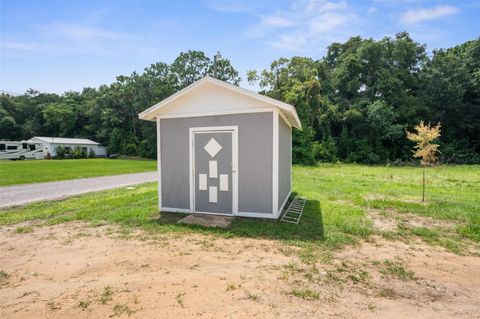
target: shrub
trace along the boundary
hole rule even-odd
[[[139,145],[138,150],[138,152],[141,157],[148,158],[155,158],[156,154],[156,150],[155,146],[157,145],[152,145],[152,143],[147,140],[142,140]]]
[[[78,159],[82,158],[86,158],[87,156],[87,151],[85,147],[81,147],[77,146],[73,149],[72,154],[73,158]]]
[[[90,149],[89,154],[88,152],[88,157],[91,158],[95,158],[96,156],[96,154],[93,149]]]
[[[68,153],[68,151],[65,147],[59,146],[57,146],[56,149],[56,158],[60,159],[64,159],[66,154]]]
[[[336,155],[337,152],[335,143],[334,138],[330,137],[323,140],[322,143],[316,142],[313,143],[314,155],[316,160],[322,162],[330,162],[330,163],[339,161]]]
[[[130,144],[125,144],[123,148],[123,152],[126,155],[136,155],[138,154],[137,149],[137,145],[132,143],[128,143]]]

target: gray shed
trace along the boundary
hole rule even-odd
[[[156,122],[157,129],[158,169],[158,203],[161,211],[227,215],[275,219],[278,218],[291,192],[291,155],[292,127],[301,128],[301,124],[294,106],[279,101],[207,76],[151,107],[140,114],[140,119]]]

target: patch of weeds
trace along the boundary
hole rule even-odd
[[[449,250],[450,251],[458,255],[462,255],[464,252],[464,248],[460,243],[458,240],[450,238],[442,238],[440,241],[442,246]]]
[[[132,235],[132,230],[128,227],[124,226],[117,230],[118,238],[123,239],[130,239]]]
[[[227,292],[230,291],[236,290],[238,288],[236,284],[234,283],[228,283],[226,289]]]
[[[327,275],[326,276],[327,280],[333,283],[341,284],[345,281],[338,275],[336,271],[327,271]]]
[[[207,249],[215,246],[214,245],[214,244],[212,240],[210,239],[204,239],[198,242],[198,243],[202,248]]]
[[[48,307],[52,310],[57,310],[61,309],[61,306],[57,303],[52,300],[53,301],[49,301],[47,304]]]
[[[184,292],[180,292],[176,295],[175,299],[179,305],[183,308],[184,306],[184,302],[183,297],[187,294]]]
[[[457,232],[463,236],[471,239],[477,242],[480,242],[480,214],[479,214],[472,213],[468,215],[468,222],[466,225],[457,227]]]
[[[317,291],[309,289],[292,289],[290,292],[290,294],[303,299],[308,300],[317,300],[320,298],[320,294]]]
[[[304,264],[309,265],[316,264],[314,263],[320,262],[328,264],[331,263],[332,257],[332,255],[331,250],[320,249],[318,245],[312,244],[310,244],[305,247],[302,250],[299,254],[299,257]]]
[[[280,252],[284,255],[287,256],[291,256],[297,251],[291,247],[286,246],[282,246],[278,248],[279,252]]]
[[[247,290],[244,290],[247,298],[248,299],[255,301],[258,301],[259,300],[259,296],[258,295],[251,292]]]
[[[385,287],[383,288],[381,288],[379,292],[379,296],[382,297],[389,299],[395,299],[397,296],[397,294],[395,290],[391,288]]]
[[[86,310],[89,306],[91,302],[90,300],[80,300],[79,302],[79,306],[82,310]]]
[[[30,233],[33,232],[33,228],[30,226],[26,226],[22,227],[18,227],[15,229],[15,233],[22,234],[26,233]]]
[[[100,297],[100,302],[103,304],[107,304],[109,300],[110,302],[112,299],[113,291],[111,287],[110,286],[106,286],[108,287],[105,287]]]
[[[74,241],[72,237],[69,237],[69,238],[63,241],[62,244],[65,245],[71,245],[73,242]]]
[[[78,233],[75,235],[77,238],[83,237],[87,237],[92,235],[91,234],[86,232],[82,232],[82,231]]]
[[[412,234],[416,235],[431,243],[437,241],[440,235],[438,231],[435,229],[424,227],[412,227],[410,230]]]
[[[383,268],[379,272],[383,274],[384,275],[390,275],[395,276],[400,279],[405,281],[406,280],[412,280],[416,279],[413,271],[409,271],[405,269],[403,265],[400,263],[396,262],[386,259],[383,263]]]
[[[46,240],[56,240],[57,238],[54,233],[50,233],[45,237],[43,238]]]
[[[8,273],[3,270],[0,270],[0,279],[3,279],[8,277],[9,275]]]
[[[116,304],[113,308],[114,316],[120,316],[124,313],[125,313],[129,316],[135,312],[130,308],[128,304]]]
[[[304,269],[294,262],[289,262],[288,264],[283,266],[283,270],[279,278],[285,281],[288,281],[291,277],[304,272]]]
[[[367,282],[369,277],[369,273],[363,270],[359,270],[359,271],[352,272],[352,273],[348,275],[348,277],[352,282],[356,284],[359,283],[365,283]]]

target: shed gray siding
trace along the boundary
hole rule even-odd
[[[291,127],[284,121],[282,117],[279,117],[279,175],[278,179],[279,183],[278,185],[279,189],[278,204],[279,210],[289,194],[291,190],[291,148]]]
[[[189,209],[190,203],[189,168],[189,128],[194,127],[223,126],[238,125],[238,192],[239,212],[272,213],[272,183],[273,121],[272,112],[258,113],[183,118],[161,119],[160,123],[162,203],[163,207],[182,209]]]

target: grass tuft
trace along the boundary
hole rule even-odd
[[[113,292],[112,288],[109,286],[105,287],[100,297],[100,300],[101,304],[106,304],[110,301],[112,300]]]
[[[398,262],[393,261],[386,259],[383,263],[383,269],[380,270],[380,274],[381,273],[385,275],[391,275],[405,281],[408,280],[412,280],[416,279],[413,271],[410,271],[406,270],[402,264]]]
[[[319,292],[309,289],[292,289],[290,292],[291,295],[307,300],[317,300],[321,297],[320,296]]]

